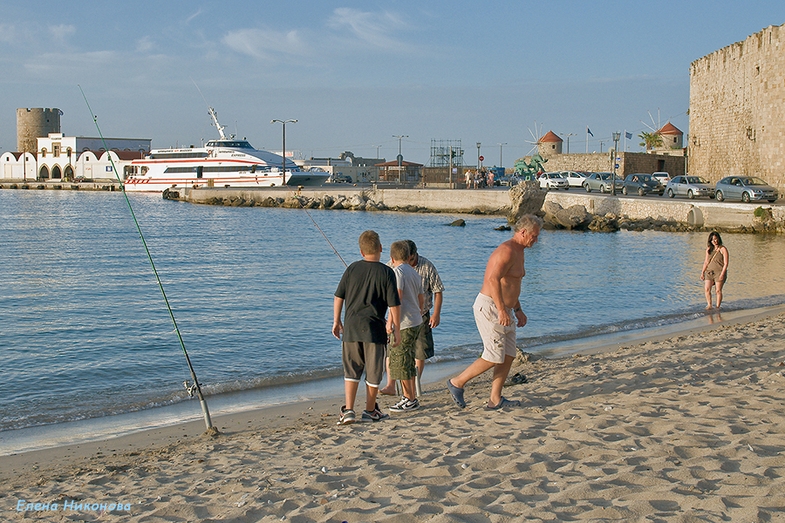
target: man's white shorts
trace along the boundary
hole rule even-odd
[[[517,353],[516,344],[516,318],[512,309],[508,311],[513,323],[509,326],[499,325],[497,308],[492,298],[481,293],[477,297],[473,305],[475,321],[482,340],[484,349],[481,358],[492,363],[500,364],[504,362],[506,356],[516,357]]]

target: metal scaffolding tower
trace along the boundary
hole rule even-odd
[[[451,164],[454,168],[463,166],[463,156],[464,152],[461,145],[461,140],[441,140],[431,139],[430,167],[449,167]],[[452,152],[452,162],[449,160]]]

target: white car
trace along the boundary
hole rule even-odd
[[[548,172],[542,174],[539,179],[540,188],[549,190],[552,189],[560,189],[569,190],[569,185],[567,179],[562,176],[562,173],[558,172]]]
[[[655,172],[651,175],[656,179],[664,186],[666,186],[671,180],[669,173],[665,172]]]
[[[566,178],[570,187],[583,187],[585,181],[588,173],[573,171],[561,171],[562,176]]]

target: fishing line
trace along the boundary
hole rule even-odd
[[[205,398],[188,354],[173,312],[146,241],[120,176],[110,153],[110,149],[103,136],[99,125],[85,94],[80,85],[78,85],[98,132],[100,138],[105,149],[116,178],[119,184],[129,211],[143,245],[159,289],[161,293],[185,358],[194,384],[190,386],[186,380],[185,385],[191,397],[195,392],[200,401],[207,430],[211,434],[218,434],[218,429],[213,426]]]

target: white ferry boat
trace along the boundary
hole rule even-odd
[[[208,141],[203,147],[153,149],[144,158],[132,161],[124,181],[125,191],[137,191],[160,192],[170,188],[203,187],[244,187],[311,186],[324,184],[330,174],[325,171],[301,171],[294,162],[279,155],[266,151],[254,149],[248,141],[225,136],[223,127],[219,125],[215,110],[210,106],[209,113],[219,131],[220,139]]]

